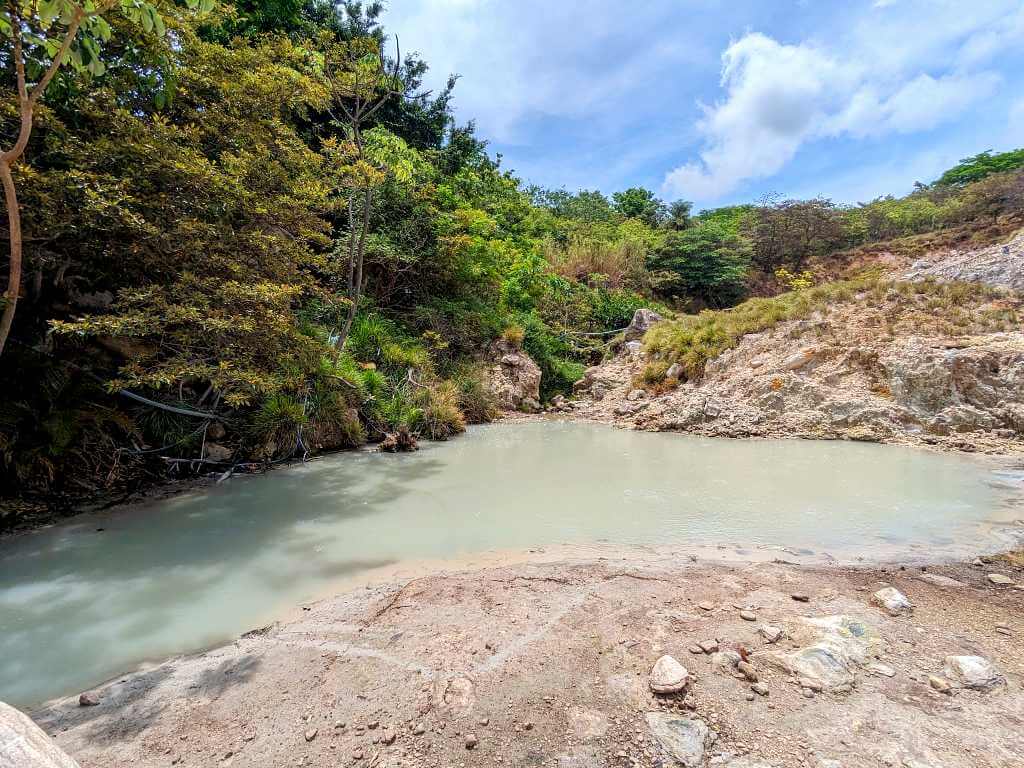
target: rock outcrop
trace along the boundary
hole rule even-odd
[[[624,336],[627,343],[639,341],[652,326],[663,319],[661,315],[654,311],[646,308],[636,310],[630,324],[624,331]]]
[[[581,417],[612,421],[655,431],[682,431],[711,436],[746,437],[794,437],[933,444],[962,450],[1009,451],[1024,437],[1024,333],[1018,323],[999,319],[1020,317],[1022,298],[1015,294],[969,294],[966,300],[884,288],[829,305],[805,319],[782,322],[766,330],[741,337],[737,345],[707,363],[703,378],[653,390],[642,399],[635,394],[639,374],[647,362],[642,354],[624,346],[616,357],[588,370],[575,389],[582,398],[573,411]],[[1017,286],[1015,269],[1024,275],[1024,258],[999,261],[1010,271],[996,283]],[[1023,233],[1010,243],[1011,256],[1024,246]],[[665,378],[669,386],[682,372],[674,365]]]
[[[1020,232],[1006,244],[996,244],[985,248],[947,251],[934,253],[913,263],[903,276],[907,280],[932,279],[977,282],[1024,291],[1024,232]]]
[[[500,339],[492,346],[492,356],[495,362],[489,370],[488,385],[500,409],[507,410],[534,412],[540,410],[540,394],[541,370],[534,360],[521,349],[507,340]]]
[[[27,716],[18,710],[0,701],[0,768],[78,768],[78,763],[57,746],[52,739]]]

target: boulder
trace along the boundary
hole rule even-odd
[[[860,620],[843,615],[818,618],[797,618],[787,622],[787,632],[800,647],[793,651],[761,651],[754,654],[755,658],[762,658],[770,664],[794,676],[819,682],[824,690],[847,688],[855,682],[854,672],[857,668],[865,665],[884,649],[885,644],[875,629]]]
[[[225,463],[230,461],[235,451],[231,447],[215,442],[207,442],[204,449],[204,458],[211,461]]]
[[[1003,574],[993,573],[987,576],[989,582],[998,586],[1010,586],[1014,584],[1013,580]]]
[[[945,660],[944,675],[954,686],[983,691],[987,691],[1006,683],[1005,679],[992,664],[989,660],[978,656],[947,656]]]
[[[652,326],[663,319],[659,314],[650,309],[642,308],[636,311],[629,325],[626,329],[624,334],[626,342],[636,341],[640,340]]]
[[[78,763],[57,746],[53,739],[35,724],[28,716],[0,701],[0,768],[78,768]]]
[[[704,764],[705,752],[714,739],[709,727],[701,720],[688,718],[663,712],[648,712],[646,718],[649,730],[660,749],[684,768],[697,768]]]
[[[525,410],[534,412],[540,409],[540,393],[541,371],[539,367],[524,351],[505,339],[500,339],[492,346],[491,355],[495,362],[488,372],[488,387],[494,397],[498,407],[504,410]]]
[[[882,608],[891,616],[898,616],[913,612],[913,606],[907,597],[898,590],[892,587],[887,587],[874,593],[871,599],[872,604]]]
[[[667,694],[676,693],[685,689],[689,682],[689,673],[679,662],[669,655],[663,655],[655,664],[651,671],[649,678],[649,686],[654,693]]]

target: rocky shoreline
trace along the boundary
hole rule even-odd
[[[463,568],[369,586],[308,605],[291,620],[250,632],[220,649],[167,661],[86,693],[33,712],[34,719],[84,768],[115,765],[162,766],[556,766],[563,768],[670,765],[793,768],[799,767],[1010,768],[1024,751],[1024,563],[1002,559],[924,567],[803,565],[789,562],[715,562],[674,554],[622,552],[620,556]]]

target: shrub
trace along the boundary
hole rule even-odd
[[[458,387],[452,381],[442,381],[420,390],[419,399],[422,404],[419,423],[415,425],[421,434],[432,440],[445,440],[464,431],[466,424],[464,416],[459,406],[460,394]]]
[[[525,330],[520,326],[514,325],[505,329],[501,335],[503,340],[504,340],[516,348],[521,350],[525,335]]]
[[[482,366],[464,366],[453,374],[452,379],[458,391],[458,405],[464,416],[467,423],[474,424],[491,422],[497,416],[498,412],[493,394],[487,386],[485,372]]]
[[[298,442],[299,429],[308,423],[309,419],[304,404],[291,395],[281,393],[270,396],[263,401],[253,416],[251,426],[254,437],[269,449],[268,453],[275,455],[284,455],[294,450]]]

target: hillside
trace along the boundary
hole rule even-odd
[[[936,251],[910,263],[891,254],[879,260],[873,276],[802,290],[773,299],[754,300],[730,310],[661,323],[648,332],[644,343],[623,344],[618,354],[601,366],[589,369],[578,387],[583,399],[571,409],[576,416],[609,420],[652,430],[676,430],[727,437],[797,437],[921,443],[956,449],[1000,452],[1020,450],[1024,428],[1024,332],[1020,331],[1024,302],[1013,289],[1024,286],[1024,232],[1005,242],[978,249]],[[710,357],[699,371],[691,370],[704,353]],[[719,344],[710,351],[701,347],[709,336]]]

